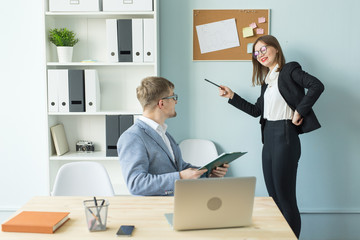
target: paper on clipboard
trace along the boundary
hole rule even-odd
[[[235,18],[225,20],[196,26],[197,35],[199,40],[200,50],[201,54],[231,48],[240,46],[240,44],[237,30]]]
[[[200,170],[205,169],[205,168],[209,170],[206,173],[207,175],[210,174],[213,169],[224,164],[227,164],[237,159],[247,153],[248,152],[228,152],[220,155],[214,160],[204,166],[203,166],[197,169]]]

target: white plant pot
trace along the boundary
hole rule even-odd
[[[60,63],[72,62],[73,48],[74,47],[57,47],[57,49],[58,59]]]

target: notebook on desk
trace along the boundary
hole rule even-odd
[[[183,230],[200,229],[219,228],[249,226],[251,223],[253,208],[256,177],[239,177],[237,178],[213,178],[190,180],[177,180],[175,183],[174,206],[174,213],[169,213],[164,215],[174,230]]]

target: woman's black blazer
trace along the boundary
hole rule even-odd
[[[303,118],[303,122],[298,128],[298,133],[304,133],[312,131],[321,127],[321,126],[312,108],[319,97],[324,90],[324,85],[315,77],[303,71],[299,63],[295,62],[291,62],[286,64],[285,64],[279,74],[278,82],[278,86],[280,93],[289,106],[294,112],[296,109]],[[261,116],[260,121],[262,133],[262,141],[263,139],[263,130],[266,122],[263,117],[264,107],[264,93],[268,85],[264,83],[261,87],[261,93],[255,104],[252,104],[248,102],[235,93],[233,99],[228,99],[230,104],[254,117]],[[305,93],[305,88],[308,91]]]

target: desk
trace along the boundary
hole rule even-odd
[[[278,240],[287,239],[297,239],[293,233],[272,199],[267,197],[256,197],[254,203],[253,224],[248,227],[204,230],[175,231],[171,228],[164,216],[164,213],[173,212],[173,197],[147,197],[125,196],[107,197],[110,203],[108,213],[107,230],[98,232],[89,232],[86,225],[83,200],[93,199],[90,197],[57,197],[43,196],[41,197],[35,197],[22,207],[17,213],[24,210],[41,211],[70,211],[70,220],[66,223],[53,234],[16,233],[0,232],[0,239],[12,240],[13,239],[41,240],[62,239],[70,240],[75,239],[83,240],[90,239],[99,239],[103,240],[112,239],[120,239],[115,234],[120,225],[135,225],[132,239],[199,239],[207,240],[212,239],[274,239]]]

